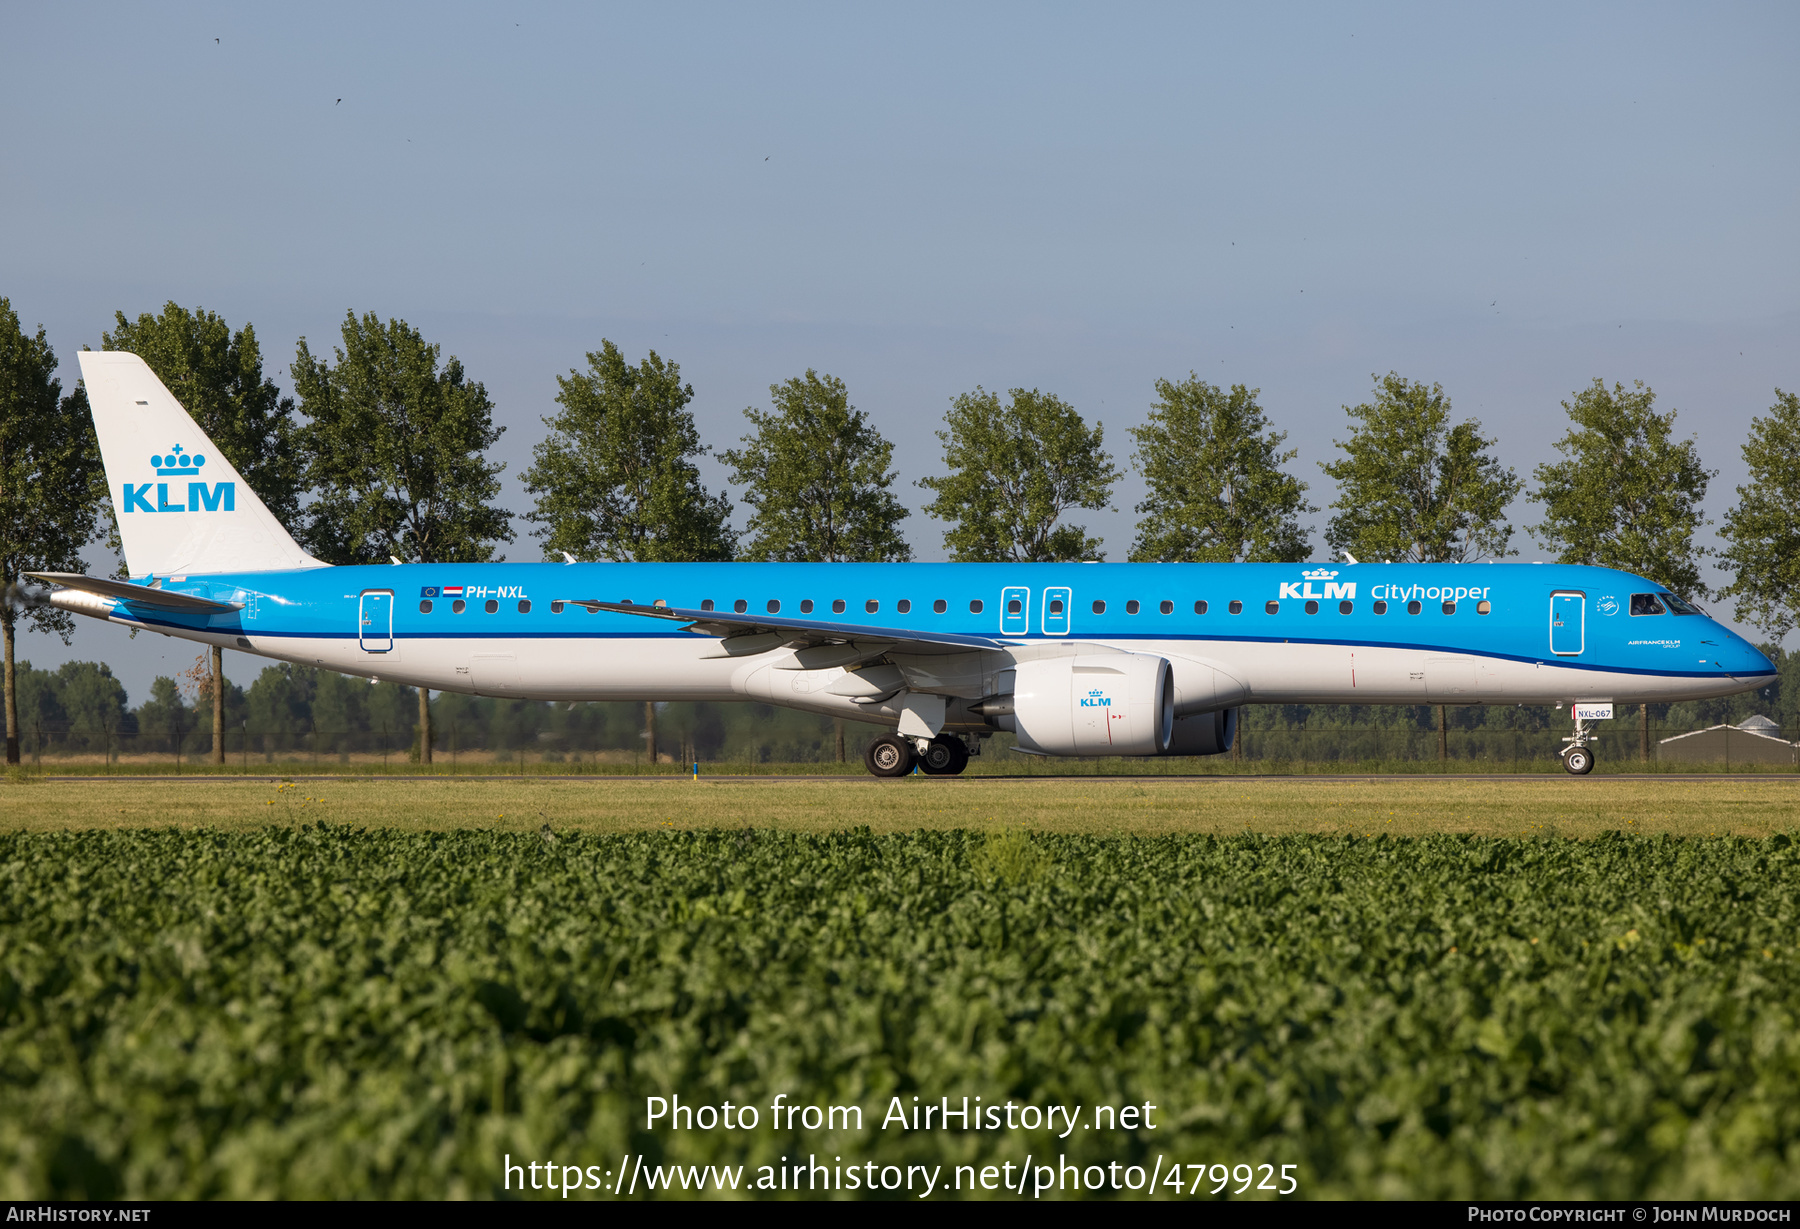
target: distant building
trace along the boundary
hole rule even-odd
[[[1658,743],[1658,759],[1663,762],[1686,763],[1761,765],[1793,767],[1798,763],[1796,744],[1781,738],[1779,724],[1766,716],[1754,715],[1737,725],[1720,725],[1663,739]]]

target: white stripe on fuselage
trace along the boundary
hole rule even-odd
[[[1164,656],[1173,666],[1181,716],[1249,703],[1370,704],[1564,704],[1577,699],[1668,702],[1732,695],[1757,681],[1726,676],[1699,678],[1604,671],[1462,653],[1375,645],[1303,644],[1173,638],[1166,640],[1030,640],[1010,648],[926,655],[886,654],[906,671],[914,689],[973,699],[998,692],[1000,672],[1030,657],[1105,650]],[[892,722],[898,711],[885,704],[863,705],[825,691],[846,669],[793,670],[794,654],[786,648],[740,658],[724,658],[714,637],[583,638],[401,639],[390,652],[365,652],[355,640],[249,636],[247,651],[275,659],[441,691],[549,700],[756,700],[839,717]],[[244,638],[218,633],[166,631],[169,635],[245,650]]]

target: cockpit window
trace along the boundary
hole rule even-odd
[[[1660,615],[1666,613],[1664,606],[1659,601],[1656,594],[1632,594],[1630,601],[1630,615],[1635,616]]]
[[[1702,613],[1696,606],[1671,593],[1663,592],[1656,595],[1659,600],[1677,615],[1698,615]]]

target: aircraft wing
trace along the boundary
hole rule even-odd
[[[1004,648],[1010,641],[988,636],[883,627],[763,615],[693,610],[586,599],[558,599],[591,610],[687,623],[685,630],[701,635],[722,637],[728,656],[768,651],[779,646],[800,647],[816,645],[885,642],[902,651],[945,651]]]
[[[78,574],[26,572],[26,576],[60,586],[98,594],[131,602],[135,604],[196,613],[219,614],[243,609],[242,604],[221,602],[186,594],[177,593],[121,581]]]

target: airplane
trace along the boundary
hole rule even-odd
[[[41,572],[36,600],[86,616],[250,654],[434,690],[545,700],[752,700],[889,727],[867,747],[866,766],[876,776],[960,774],[991,734],[1013,733],[1019,752],[1050,757],[1214,756],[1232,749],[1240,710],[1248,704],[1521,704],[1569,706],[1574,728],[1559,756],[1571,775],[1593,771],[1593,727],[1617,703],[1711,699],[1767,685],[1776,669],[1759,650],[1679,596],[1636,574],[1598,567],[1513,563],[972,564],[532,563],[325,565],[299,546],[139,356],[118,350],[79,354],[130,580]]]

